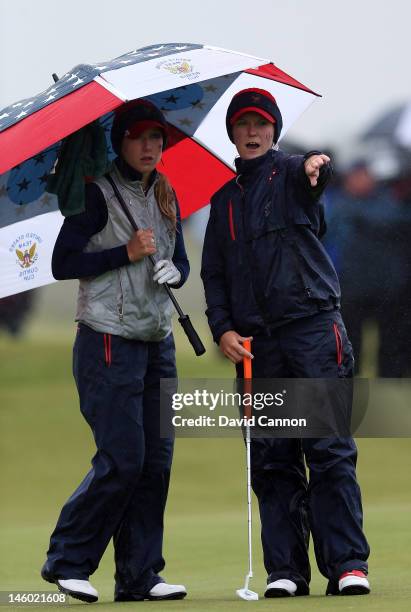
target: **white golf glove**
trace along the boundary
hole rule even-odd
[[[154,269],[154,273],[153,280],[158,282],[160,285],[164,283],[173,284],[177,284],[181,278],[181,274],[175,266],[171,260],[160,260],[155,264]]]

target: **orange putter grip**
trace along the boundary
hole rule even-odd
[[[252,369],[251,358],[247,357],[244,357],[243,359],[244,379],[251,379],[252,377]],[[243,342],[243,346],[247,351],[251,353],[251,340],[248,339]]]

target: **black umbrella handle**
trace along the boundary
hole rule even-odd
[[[206,350],[191,321],[188,315],[182,314],[178,319],[185,333],[195,352],[196,356],[200,356],[204,354]]]
[[[169,286],[165,282],[164,287],[179,315],[179,321],[183,329],[197,356],[200,356],[206,352],[206,350],[201,340],[191,322],[189,316],[184,313]],[[138,232],[138,227],[119,190],[112,177],[108,174],[104,175],[110,184],[122,209],[134,230]],[[149,258],[154,267],[155,261],[152,255]]]

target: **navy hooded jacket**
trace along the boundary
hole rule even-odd
[[[214,339],[218,343],[223,333],[232,329],[242,335],[256,335],[264,333],[297,318],[309,316],[323,309],[332,309],[339,306],[340,292],[338,278],[332,263],[319,239],[325,231],[324,210],[319,198],[331,175],[331,166],[327,164],[321,168],[317,187],[312,187],[305,173],[304,162],[308,156],[288,155],[280,151],[269,150],[265,155],[249,160],[236,159],[237,177],[226,183],[211,199],[211,210],[204,243],[201,274],[205,290],[208,320]]]

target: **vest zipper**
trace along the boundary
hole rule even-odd
[[[148,194],[153,186],[152,184],[147,191],[147,194],[144,190],[141,185],[141,189],[143,196],[143,205],[147,212],[147,216],[150,220],[150,224],[154,229],[156,225],[152,216],[149,209],[149,201]],[[156,333],[160,329],[162,322],[162,315],[161,311],[156,302],[156,294],[155,285],[152,285],[151,293],[152,297],[152,302],[151,300],[152,305],[157,311],[157,326]],[[152,274],[152,270],[150,264],[148,274]]]
[[[119,277],[120,293],[120,301],[118,305],[118,315],[121,322],[123,321],[123,309],[124,297],[120,269],[118,272]]]

